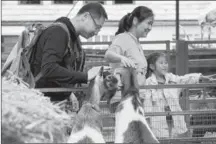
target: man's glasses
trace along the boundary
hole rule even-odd
[[[89,13],[94,23],[97,30],[99,30],[103,27],[102,26],[97,24],[95,20],[91,14],[92,13]]]

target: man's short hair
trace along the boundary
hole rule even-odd
[[[82,14],[86,12],[87,12],[91,13],[93,17],[97,18],[101,18],[102,15],[105,19],[109,19],[108,18],[107,14],[104,8],[100,3],[95,2],[91,2],[86,4],[79,10],[80,11],[76,14],[78,15]]]

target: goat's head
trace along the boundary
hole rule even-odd
[[[109,103],[111,99],[115,94],[118,88],[118,81],[116,77],[110,71],[106,69],[102,66],[99,72],[93,80],[92,79],[89,85],[89,89],[91,97],[91,99],[97,99],[98,101],[102,100],[106,100],[108,104]]]

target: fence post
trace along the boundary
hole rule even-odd
[[[186,41],[182,40],[178,40],[176,43],[176,74],[179,75],[183,75],[187,74],[189,70],[188,65],[189,56],[188,55],[188,43]],[[189,110],[190,108],[190,104],[188,92],[189,94],[189,92],[187,88],[182,91],[182,96],[179,101],[181,106],[183,110]],[[185,121],[188,128],[190,125],[190,115],[186,115],[185,117]],[[188,137],[190,137],[191,133],[189,130]]]
[[[171,56],[170,52],[171,54],[170,47],[170,41],[167,41],[165,42],[166,46],[166,53],[168,57],[168,58],[169,71],[171,71],[172,66],[171,65]]]
[[[3,53],[5,50],[4,37],[5,36],[1,36],[1,52]]]
[[[176,43],[176,74],[179,75],[183,75],[187,73],[188,73],[188,47],[186,41],[182,40],[177,40]]]

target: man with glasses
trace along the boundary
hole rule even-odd
[[[81,36],[87,39],[94,36],[98,34],[104,23],[106,19],[108,19],[106,11],[100,3],[88,3],[82,7],[79,11],[76,16],[70,19],[66,17],[62,17],[56,20],[54,23],[62,23],[65,27],[64,29],[62,26],[54,25],[50,26],[45,30],[43,32],[39,38],[35,46],[37,47],[34,53],[32,62],[30,62],[32,71],[34,76],[36,76],[41,72],[41,77],[36,83],[36,88],[64,87],[74,87],[75,84],[87,83],[90,80],[96,75],[99,70],[98,67],[90,69],[88,72],[83,72],[83,67],[85,59],[85,55],[82,49],[80,41],[79,36]],[[70,92],[64,93],[45,93],[45,95],[50,96],[52,101],[60,101],[69,98]]]

